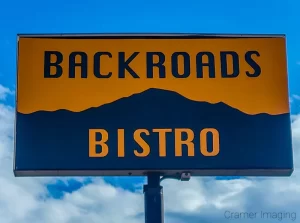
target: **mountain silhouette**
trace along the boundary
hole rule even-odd
[[[17,126],[16,143],[17,147],[16,158],[18,170],[27,170],[31,169],[56,170],[78,169],[83,170],[116,170],[120,169],[129,170],[147,170],[154,167],[158,170],[163,169],[193,170],[200,169],[258,169],[267,170],[271,169],[286,170],[291,170],[293,165],[292,158],[290,119],[289,114],[275,115],[264,114],[250,115],[244,113],[221,102],[214,104],[203,102],[192,101],[175,92],[152,88],[140,93],[94,108],[90,108],[81,112],[73,112],[66,110],[59,110],[54,112],[40,111],[30,114],[17,113]],[[195,157],[187,157],[187,148],[183,146],[183,157],[175,157],[174,149],[175,145],[174,133],[167,133],[167,157],[158,157],[158,134],[151,131],[157,128],[171,129],[180,128],[188,128],[193,130],[194,134]],[[101,129],[109,131],[109,138],[107,143],[109,147],[109,154],[104,158],[88,158],[88,151],[89,129]],[[203,128],[214,128],[219,131],[220,139],[220,153],[214,157],[205,157],[201,155],[199,138],[200,132]],[[140,148],[133,139],[133,132],[137,129],[149,129],[150,135],[143,137],[151,147],[150,155],[146,157],[135,157],[133,150]],[[125,158],[117,158],[117,129],[125,129]],[[212,148],[211,135],[207,135],[208,148]],[[183,135],[183,140],[188,136]]]

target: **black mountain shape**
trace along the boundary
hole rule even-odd
[[[145,91],[96,108],[91,108],[81,112],[74,112],[63,110],[52,112],[41,111],[30,114],[17,114],[17,133],[16,137],[17,149],[16,158],[19,169],[33,169],[40,168],[53,170],[57,169],[114,170],[120,169],[129,170],[147,170],[154,167],[158,169],[238,169],[268,169],[272,168],[283,169],[292,169],[292,159],[290,119],[289,114],[275,115],[262,114],[254,115],[248,115],[223,103],[212,104],[205,102],[192,101],[175,92],[158,89],[149,89]],[[183,157],[175,157],[174,149],[175,145],[174,133],[167,134],[167,157],[158,158],[158,134],[151,131],[158,128],[170,129],[181,128],[193,129],[194,139],[195,157],[187,157],[187,148],[183,145]],[[109,134],[108,144],[110,153],[105,158],[88,158],[88,149],[89,129],[106,129]],[[199,133],[204,128],[214,128],[219,131],[220,139],[220,153],[214,157],[205,157],[200,154]],[[133,139],[133,132],[137,129],[149,129],[150,135],[142,135],[149,145],[151,149],[149,156],[141,158],[134,155],[133,150],[142,150]],[[125,129],[125,158],[117,158],[117,129]],[[210,134],[207,139],[209,148],[213,147]],[[183,140],[188,136],[183,134]]]

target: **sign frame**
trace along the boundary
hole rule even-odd
[[[186,170],[176,169],[162,171],[158,169],[144,170],[112,170],[114,171],[106,170],[32,170],[18,170],[16,163],[16,158],[17,148],[16,144],[17,130],[18,92],[18,74],[19,68],[18,64],[19,56],[19,38],[80,38],[78,39],[88,38],[137,38],[162,39],[174,39],[186,38],[190,39],[207,38],[277,38],[283,38],[286,40],[286,34],[213,34],[209,33],[205,34],[193,33],[104,33],[100,34],[94,33],[96,34],[17,34],[17,54],[16,58],[17,76],[16,82],[15,109],[15,115],[14,148],[13,169],[15,177],[38,176],[145,176],[150,172],[157,172],[163,175],[177,175],[187,171]],[[203,170],[195,169],[188,169],[192,176],[266,176],[289,176],[293,173],[294,167],[287,169],[277,169],[273,171],[268,169],[255,169],[255,174],[253,174],[253,169],[201,169]]]

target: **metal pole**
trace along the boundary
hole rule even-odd
[[[164,223],[164,218],[163,197],[163,188],[160,184],[160,173],[148,173],[147,176],[148,185],[144,185],[144,192],[145,212],[145,223]]]

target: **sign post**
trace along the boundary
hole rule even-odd
[[[189,181],[191,177],[189,172],[185,172],[180,175],[179,174],[171,176],[165,176],[161,177],[161,174],[158,172],[151,172],[147,174],[147,178],[148,184],[144,186],[144,190],[145,212],[145,222],[148,223],[154,222],[163,223],[164,221],[164,211],[163,192],[163,188],[160,184],[163,180],[168,179],[174,179],[184,181]]]
[[[164,219],[163,194],[163,188],[160,184],[160,173],[149,173],[148,172],[147,177],[148,184],[144,186],[145,217],[145,223],[155,223],[153,222],[160,223],[164,223]]]
[[[285,35],[156,34],[34,35],[18,35],[18,36],[15,145],[14,168],[14,176],[147,176],[149,182],[144,188],[146,222],[163,222],[163,196],[160,184],[161,176],[174,176],[178,179],[187,180],[192,176],[290,176],[293,171],[293,158],[289,101]]]

